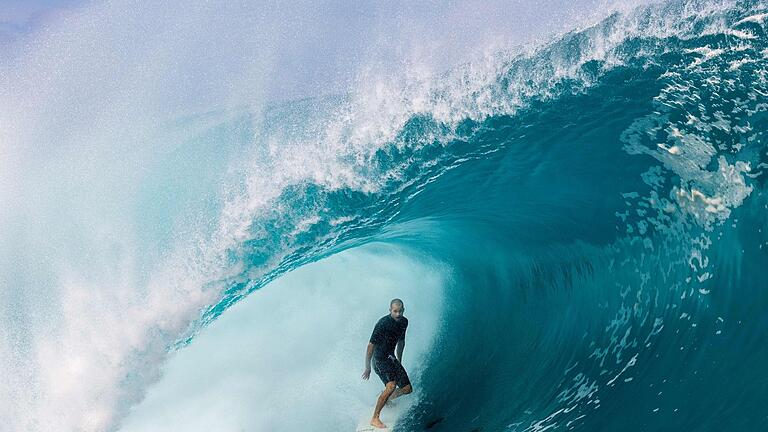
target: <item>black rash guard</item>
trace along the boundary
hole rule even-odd
[[[402,317],[396,321],[389,313],[377,321],[371,336],[369,342],[375,345],[374,356],[376,360],[384,359],[391,355],[394,356],[394,351],[398,340],[404,340],[406,331],[408,324],[408,318]]]

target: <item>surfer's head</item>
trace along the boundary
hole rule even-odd
[[[404,312],[404,305],[401,299],[395,297],[390,303],[390,314],[393,319],[398,320],[401,318]]]

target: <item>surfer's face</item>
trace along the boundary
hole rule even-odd
[[[393,319],[398,320],[401,318],[404,312],[404,306],[402,306],[398,304],[394,304],[390,306],[390,312]]]

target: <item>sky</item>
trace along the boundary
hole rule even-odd
[[[0,42],[5,42],[13,39],[19,35],[30,31],[38,26],[40,22],[43,22],[56,14],[76,7],[84,2],[84,0],[0,0]]]
[[[488,45],[490,39],[501,45],[508,45],[510,40],[521,41],[530,37],[572,28],[572,23],[579,20],[577,16],[600,10],[600,5],[611,0],[582,0],[578,1],[556,0],[529,1],[521,0],[489,1],[472,0],[458,1],[396,1],[380,2],[372,0],[356,1],[312,1],[278,2],[270,6],[270,0],[251,8],[281,9],[289,12],[275,14],[278,19],[290,16],[300,16],[304,13],[290,10],[316,9],[319,20],[297,23],[298,34],[289,33],[280,35],[282,50],[292,52],[279,60],[279,68],[282,72],[282,84],[271,91],[271,98],[287,99],[335,92],[336,88],[328,89],[329,83],[345,81],[344,73],[358,63],[348,55],[362,52],[364,46],[390,47],[394,52],[379,52],[375,55],[380,58],[400,58],[403,53],[396,50],[410,50],[409,41],[415,41],[427,55],[462,56],[461,52],[474,46]],[[4,57],[16,41],[65,15],[78,14],[78,8],[83,6],[83,13],[93,5],[106,2],[98,0],[0,0],[0,57]],[[453,58],[434,59],[433,63],[453,64]],[[146,3],[147,14],[158,7],[152,3]],[[436,49],[437,45],[448,46],[456,49]],[[162,32],[162,26],[154,26],[158,33]],[[380,40],[393,37],[394,41]]]

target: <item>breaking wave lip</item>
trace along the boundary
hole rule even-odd
[[[442,149],[450,143],[467,139],[474,131],[468,128],[491,117],[513,115],[537,102],[586,91],[606,73],[630,60],[642,59],[658,48],[655,41],[670,37],[692,38],[699,34],[725,32],[730,30],[719,18],[730,9],[718,2],[705,3],[673,2],[665,5],[641,8],[626,15],[616,13],[593,27],[568,34],[544,46],[530,48],[530,52],[508,53],[498,52],[440,75],[408,73],[387,79],[375,76],[361,77],[360,86],[347,97],[325,101],[305,101],[310,106],[292,105],[287,110],[313,111],[313,116],[297,129],[291,113],[278,109],[266,115],[264,131],[258,139],[260,149],[254,157],[254,166],[269,166],[277,175],[264,184],[260,171],[248,179],[225,205],[215,242],[216,257],[210,267],[214,269],[227,268],[230,254],[241,256],[249,254],[236,249],[265,237],[261,219],[308,227],[311,221],[316,227],[329,223],[315,213],[295,215],[281,203],[302,188],[313,189],[313,194],[332,193],[344,189],[368,194],[396,196],[401,190],[440,175],[428,169],[443,164],[452,167],[497,149],[478,147],[459,157],[443,154]],[[294,253],[290,234],[286,243],[259,254],[269,256],[271,262],[262,266],[249,266],[219,279],[229,286],[221,302],[206,313],[202,323],[208,323],[233,302],[274,278],[275,273],[293,266],[288,262],[311,257],[312,253]],[[338,243],[340,239],[355,237],[344,232],[365,224],[369,226],[386,223],[387,213],[379,220],[355,220],[354,213],[331,217],[349,219],[335,234],[326,228],[316,243]],[[627,51],[628,41],[642,37],[647,42]],[[254,267],[262,267],[266,274],[254,277]],[[248,230],[260,230],[262,238]],[[293,125],[293,129],[285,131],[285,124]]]

